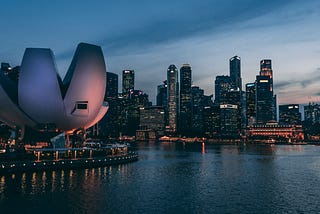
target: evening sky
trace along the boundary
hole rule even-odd
[[[193,84],[197,85],[204,89],[207,95],[214,93],[214,85],[215,75],[229,75],[228,59],[237,54],[241,58],[243,87],[246,83],[253,82],[259,71],[259,60],[264,59],[272,59],[273,67],[275,92],[278,96],[278,104],[320,102],[320,1],[306,0],[302,1],[288,0],[268,1],[258,0],[180,0],[163,0],[159,1],[149,0],[112,0],[102,1],[74,0],[62,1],[35,0],[21,1],[10,0],[1,2],[0,23],[1,28],[0,39],[0,62],[8,62],[13,66],[21,64],[24,49],[28,47],[47,47],[52,49],[55,54],[57,67],[62,77],[68,68],[77,44],[82,41],[99,45],[103,48],[107,66],[107,71],[119,74],[119,85],[121,90],[121,70],[126,69],[135,69],[136,88],[142,90],[148,94],[153,102],[156,94],[156,86],[166,79],[166,69],[171,63],[179,67],[184,63],[190,63],[193,71]]]

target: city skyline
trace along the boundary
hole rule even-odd
[[[247,0],[237,4],[233,1],[222,2],[216,1],[188,1],[183,4],[179,1],[159,2],[140,1],[139,3],[110,1],[98,4],[83,1],[71,2],[57,2],[53,5],[35,1],[21,2],[14,1],[3,3],[4,9],[0,15],[1,24],[7,33],[2,35],[0,53],[0,62],[8,62],[13,66],[20,65],[24,49],[28,47],[51,47],[56,56],[58,71],[67,70],[71,58],[74,45],[80,41],[88,41],[102,46],[106,59],[107,71],[120,75],[125,68],[135,70],[136,76],[136,87],[150,95],[151,100],[155,103],[156,87],[166,79],[166,69],[171,64],[175,64],[179,68],[187,62],[191,65],[193,72],[192,76],[193,84],[201,87],[207,95],[214,93],[214,80],[217,75],[227,75],[229,70],[228,60],[235,55],[241,57],[242,91],[246,83],[254,82],[259,69],[259,63],[261,59],[271,59],[273,63],[274,85],[274,93],[278,95],[278,105],[294,103],[305,104],[309,102],[320,102],[319,88],[317,82],[320,78],[319,73],[320,39],[320,32],[316,31],[320,15],[319,11],[320,3],[313,1],[303,1],[259,2]],[[200,15],[192,11],[202,11]]]

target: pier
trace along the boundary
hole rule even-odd
[[[129,153],[122,155],[107,156],[103,157],[85,158],[70,159],[48,160],[33,161],[27,160],[26,161],[20,160],[14,161],[12,160],[0,163],[0,173],[2,174],[6,173],[10,173],[30,171],[37,171],[54,170],[65,169],[84,168],[88,168],[99,167],[118,164],[122,164],[137,161],[139,155],[133,152],[129,152]]]
[[[138,159],[138,154],[128,150],[128,146],[124,144],[108,144],[103,146],[95,147],[67,148],[37,148],[27,149],[25,153],[16,153],[18,154],[10,153],[2,154],[0,161],[0,174],[5,173],[9,173],[29,171],[50,170],[81,168],[89,168],[105,166],[117,164],[122,164],[137,161]]]

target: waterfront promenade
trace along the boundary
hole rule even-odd
[[[38,161],[22,160],[14,160],[4,161],[0,163],[0,173],[9,173],[29,171],[49,170],[64,169],[85,168],[89,168],[105,166],[133,162],[138,160],[138,154],[133,152],[128,152],[127,154],[108,156],[95,157],[91,158],[70,158],[55,160],[42,160]]]

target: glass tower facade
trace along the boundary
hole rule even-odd
[[[161,106],[166,107],[167,105],[167,82],[166,79],[163,83],[163,84],[157,86],[157,91],[156,104],[157,106]]]
[[[297,104],[291,104],[287,105],[280,105],[279,108],[279,123],[282,125],[301,125],[301,114],[299,110],[299,105]]]
[[[247,84],[246,85],[246,124],[247,126],[251,126],[255,124],[256,122],[256,84],[254,83],[249,83]]]
[[[217,76],[215,82],[215,104],[219,105],[222,104],[226,104],[228,98],[227,97],[228,92],[231,90],[232,86],[231,78],[228,76]]]
[[[123,97],[128,98],[130,94],[131,93],[129,92],[134,90],[134,70],[123,70],[122,75],[122,91]]]
[[[269,76],[263,76],[259,75],[261,76],[257,76],[256,83],[256,119],[257,124],[265,125],[267,122],[274,119],[274,106],[273,91],[270,90],[271,86],[271,80]]]
[[[191,68],[189,64],[184,64],[180,69],[180,111],[179,122],[180,120],[179,128],[180,132],[182,135],[186,135],[190,130],[191,126],[191,81],[192,83],[191,76],[191,72],[192,72]]]
[[[272,104],[271,108],[272,112],[272,119],[270,120],[276,120],[277,110],[276,105],[277,107],[276,95],[274,95],[273,88],[273,78],[272,61],[269,59],[264,59],[260,61],[260,76],[270,77],[268,78],[270,78],[269,82],[270,81],[269,85],[270,89],[269,88],[271,95],[272,93],[272,98],[269,99],[272,99]]]
[[[175,65],[174,66],[173,64],[168,67],[167,72],[167,82],[168,86],[167,88],[168,108],[168,131],[171,132],[175,133],[177,130],[177,126],[179,107],[179,90],[178,75],[178,71]]]
[[[203,108],[204,108],[203,104],[204,94],[204,90],[200,88],[197,86],[192,86],[191,92],[192,94],[192,104],[191,117],[192,115],[191,121],[192,131],[193,135],[198,136],[200,136],[203,132]]]
[[[107,71],[106,80],[106,84],[105,101],[107,101],[109,105],[109,109],[108,111],[101,121],[99,122],[102,135],[105,137],[117,137],[119,132],[119,111],[118,107],[119,103],[118,96],[118,75],[114,73],[108,72]]]
[[[241,71],[241,60],[239,56],[233,56],[229,61],[230,72],[230,76],[232,83],[233,88],[235,89],[239,89],[241,92],[242,88]]]

